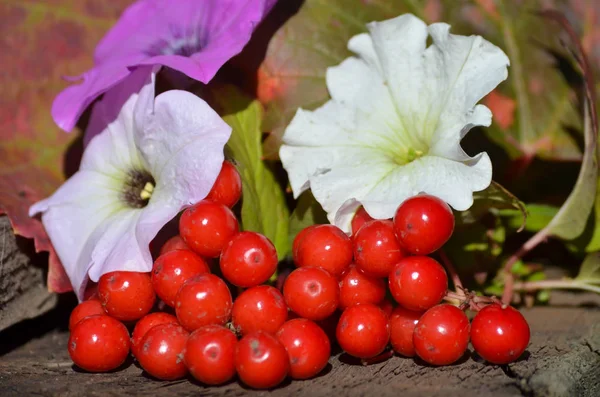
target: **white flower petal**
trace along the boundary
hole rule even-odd
[[[328,69],[326,78],[331,100],[315,111],[299,110],[285,132],[280,157],[287,172],[295,196],[309,188],[328,214],[329,220],[349,232],[353,212],[361,203],[374,218],[389,218],[404,199],[423,192],[438,196],[460,211],[472,205],[472,193],[486,188],[491,180],[491,162],[485,152],[471,158],[460,146],[460,141],[473,126],[489,126],[492,114],[485,106],[476,104],[480,99],[507,77],[508,58],[499,48],[477,36],[466,37],[449,34],[449,26],[445,24],[428,25],[412,15],[408,14],[386,21],[368,24],[369,34],[361,34],[352,38],[347,46],[358,56],[346,59],[339,65]],[[432,36],[433,44],[426,47],[428,34]]]

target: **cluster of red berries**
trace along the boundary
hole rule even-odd
[[[307,379],[320,373],[328,363],[332,343],[337,342],[348,354],[366,360],[378,357],[390,344],[394,351],[409,357],[416,355],[432,365],[450,364],[463,356],[470,338],[476,351],[489,362],[502,364],[518,359],[529,342],[529,327],[518,311],[494,303],[480,310],[471,324],[463,311],[455,306],[440,303],[446,294],[448,281],[445,271],[437,261],[427,256],[442,246],[452,234],[455,222],[452,213],[445,203],[431,196],[418,196],[403,202],[393,220],[372,220],[362,208],[352,222],[353,236],[349,237],[334,225],[313,225],[300,232],[293,243],[293,258],[297,267],[285,280],[282,290],[264,284],[276,271],[278,262],[276,249],[269,239],[259,233],[239,231],[238,221],[231,209],[241,197],[241,180],[234,166],[227,161],[207,198],[184,211],[180,219],[179,234],[165,243],[150,273],[118,271],[103,275],[96,286],[97,291],[73,310],[70,320],[69,354],[77,366],[92,372],[110,371],[122,365],[131,352],[141,367],[153,377],[165,380],[180,379],[188,374],[208,385],[225,383],[237,375],[242,382],[253,388],[272,388],[289,376],[294,379]],[[397,308],[386,299],[386,277]],[[152,309],[161,306],[163,310],[151,313]],[[133,328],[131,336],[125,324]]]

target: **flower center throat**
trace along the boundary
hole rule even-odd
[[[142,208],[147,205],[152,195],[156,183],[152,175],[148,171],[139,169],[132,169],[127,174],[123,187],[121,198],[124,203],[129,207],[134,208]]]

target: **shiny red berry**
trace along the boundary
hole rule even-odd
[[[73,310],[70,315],[69,322],[69,330],[72,330],[76,324],[80,322],[83,319],[95,315],[106,315],[106,312],[100,301],[97,299],[92,299],[79,303]]]
[[[145,316],[137,322],[133,331],[131,339],[131,351],[135,358],[138,356],[138,349],[141,344],[141,341],[148,331],[157,325],[173,323],[178,325],[178,321],[176,317],[170,314],[162,312],[154,312],[156,313],[151,313]]]
[[[216,385],[225,383],[234,377],[236,372],[234,359],[237,342],[236,336],[228,329],[220,325],[208,325],[195,330],[188,338],[184,352],[184,362],[193,377],[203,383],[209,385]]]
[[[233,303],[229,289],[223,280],[213,274],[205,273],[194,277],[185,282],[177,294],[175,307],[177,318],[182,326],[188,330],[192,331],[203,326],[213,324],[224,325],[230,320]]]
[[[162,255],[170,251],[179,250],[188,250],[190,249],[187,245],[179,235],[177,235],[172,237],[164,243],[161,249],[159,254]]]
[[[244,336],[238,343],[236,347],[235,358],[235,364],[237,372],[242,382],[248,386],[257,389],[266,389],[274,387],[281,383],[287,375],[290,367],[288,355],[284,347],[275,336],[261,331],[258,331]]]
[[[415,351],[413,341],[413,335],[414,329],[423,313],[406,309],[398,305],[392,312],[390,316],[390,342],[395,352],[407,357],[412,357],[415,355]]]
[[[298,258],[299,253],[299,249],[301,245],[301,241],[303,240],[307,233],[318,226],[319,225],[312,225],[303,229],[299,232],[298,232],[293,241],[292,248],[292,257],[294,258]]]
[[[262,234],[254,232],[246,231],[234,235],[224,248],[220,258],[220,268],[224,278],[228,280],[233,285],[246,288],[256,286],[268,280],[276,270],[278,261],[276,249],[271,241]]]
[[[115,271],[103,275],[98,282],[98,290],[99,298],[107,313],[111,316],[121,321],[131,321],[139,319],[148,313],[152,308],[155,302],[156,298],[149,273],[145,273],[125,271]]]
[[[454,228],[454,216],[449,206],[442,200],[433,196],[424,194],[415,196],[404,201],[398,208],[394,217],[394,229],[399,242],[406,251],[416,255],[427,255],[441,248],[448,240],[451,236]]]
[[[239,228],[238,222],[232,211],[225,205],[207,200],[203,200],[195,205],[185,210],[181,216],[179,224],[180,235],[188,246],[195,252],[203,257],[212,258],[218,257],[225,246],[234,235],[238,232]]]
[[[190,250],[173,250],[159,256],[154,263],[151,274],[152,284],[157,295],[169,306],[174,307],[176,295],[183,284],[190,278],[199,274],[211,272],[208,264],[199,256]]]
[[[117,368],[124,362],[129,353],[130,343],[128,331],[122,323],[112,317],[105,315],[95,315],[86,318],[77,323],[71,331],[68,344],[68,349],[70,357],[77,366],[89,372],[106,372]]]
[[[395,264],[405,255],[396,238],[392,221],[388,220],[374,220],[367,223],[358,231],[353,240],[355,262],[357,267],[365,273],[373,277],[387,277]]]
[[[390,274],[388,281],[391,294],[398,303],[408,309],[418,311],[423,311],[428,309],[439,303],[446,293],[448,285],[448,281],[446,273],[443,267],[436,261],[430,257],[422,256],[410,256],[402,259],[395,265]]]
[[[339,289],[338,280],[322,268],[314,267],[303,267],[295,270],[289,275],[284,284],[283,293],[286,303],[290,309],[300,316],[315,321],[324,319],[332,314],[337,308],[339,304]]]
[[[283,296],[276,288],[265,285],[250,288],[241,293],[236,299],[233,305],[232,316],[232,322],[236,330],[243,335],[252,332],[259,331],[263,331],[274,334],[286,321],[288,314],[288,309]]]
[[[352,235],[355,236],[362,226],[368,222],[374,220],[366,211],[363,206],[359,207],[352,220],[351,225]]]
[[[297,318],[286,322],[278,331],[276,336],[283,345],[288,353],[290,364],[290,376],[294,379],[308,379],[315,376],[320,373],[327,364],[330,356],[331,350],[329,338],[320,326],[313,322],[307,319]]]
[[[184,362],[183,353],[189,333],[184,328],[177,324],[169,323],[155,326],[148,331],[142,339],[138,351],[137,359],[142,368],[149,374],[157,379],[166,380],[174,380],[182,378],[186,375],[187,371]]]
[[[476,352],[483,358],[489,362],[495,364],[507,364],[516,360],[521,356],[529,344],[530,336],[530,329],[528,323],[519,311],[509,306],[504,307],[499,304],[490,304],[479,311],[475,316],[471,324],[471,342]]]
[[[337,341],[342,349],[352,356],[365,359],[377,356],[383,351],[389,342],[390,334],[390,330],[388,317],[379,306],[369,304],[360,304],[346,309],[342,314],[338,323],[336,334]]]
[[[206,199],[219,203],[231,208],[237,203],[241,196],[242,192],[242,183],[240,175],[235,166],[229,161],[224,161],[220,172],[211,190],[207,196]]]
[[[302,239],[299,243],[294,260],[295,264],[299,267],[321,267],[336,277],[342,274],[344,270],[348,268],[353,258],[353,254],[352,243],[349,237],[340,229],[333,225],[318,225],[313,227],[305,233]]]
[[[380,278],[374,278],[366,275],[359,270],[355,266],[351,266],[349,270],[345,272],[339,282],[340,290],[340,300],[339,307],[342,309],[358,304],[365,303],[379,304],[384,300],[386,292],[386,285],[384,280]]]
[[[447,304],[442,304],[433,307],[425,312],[421,317],[414,330],[413,337],[413,342],[416,354],[427,363],[434,365],[448,365],[453,363],[460,359],[464,354],[468,346],[470,326],[469,321],[465,313],[455,306]]]

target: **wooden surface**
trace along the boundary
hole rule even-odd
[[[208,388],[188,380],[165,382],[150,379],[134,362],[128,362],[121,370],[106,374],[89,374],[81,372],[72,366],[66,347],[68,335],[64,328],[67,313],[52,312],[40,319],[23,323],[0,335],[0,380],[0,396],[145,396],[154,395],[177,396],[290,396],[295,395],[318,396],[427,396],[600,396],[600,312],[597,295],[584,295],[557,294],[552,298],[553,307],[540,307],[522,310],[532,327],[532,340],[527,352],[518,362],[507,366],[496,366],[483,363],[474,354],[469,354],[455,365],[435,369],[411,359],[395,357],[385,362],[364,367],[359,365],[344,355],[337,354],[331,358],[329,366],[321,376],[307,381],[289,381],[273,391],[252,391],[241,386],[235,381],[225,386]],[[24,342],[31,337],[37,335],[35,329],[44,334]]]

